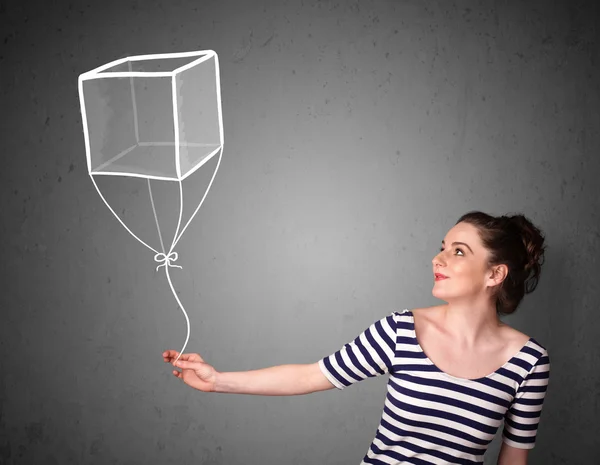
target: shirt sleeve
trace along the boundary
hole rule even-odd
[[[521,384],[513,401],[505,416],[505,421],[502,438],[505,443],[513,447],[523,449],[532,449],[535,445],[538,426],[549,380],[550,366],[548,351],[544,349],[541,356]]]
[[[344,345],[341,349],[319,361],[319,367],[323,373],[335,387],[341,390],[361,380],[389,373],[394,362],[397,336],[397,324],[394,312],[372,324],[352,341]]]

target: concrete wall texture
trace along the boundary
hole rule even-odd
[[[289,363],[311,363],[339,349],[376,320],[395,310],[438,303],[432,295],[431,261],[445,235],[461,214],[474,209],[494,214],[522,212],[546,233],[548,251],[539,286],[506,321],[548,347],[552,362],[551,380],[531,464],[589,464],[598,454],[600,369],[599,333],[600,171],[600,92],[598,3],[531,1],[172,1],[56,2],[7,2],[1,8],[1,133],[2,291],[0,295],[0,464],[358,464],[374,436],[383,406],[387,377],[367,380],[341,392],[335,390],[291,398],[199,393],[175,379],[161,357],[163,349],[180,349],[186,336],[186,322],[151,254],[121,227],[99,198],[88,175],[77,89],[78,74],[128,55],[214,49],[220,56],[225,142],[223,161],[203,207],[177,247],[183,269],[170,272],[190,318],[191,334],[186,352],[197,352],[220,371],[248,370]],[[154,231],[147,199],[134,181],[105,180],[120,213],[143,231]],[[156,194],[159,210],[169,215],[177,204],[166,186]],[[202,197],[208,177],[202,175],[187,188],[191,199]],[[496,463],[498,436],[489,450],[486,463]]]

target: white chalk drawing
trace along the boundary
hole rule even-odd
[[[79,76],[78,84],[88,171],[91,179],[100,197],[122,226],[139,242],[154,252],[154,259],[158,264],[156,271],[163,266],[172,292],[186,319],[187,325],[187,336],[180,354],[184,351],[190,336],[190,324],[188,316],[174,288],[169,271],[171,267],[182,267],[173,263],[179,258],[174,249],[206,198],[220,165],[223,149],[223,130],[218,55],[212,50],[190,52],[129,56],[106,64]],[[150,200],[160,240],[160,251],[139,238],[115,212],[97,185],[95,176],[120,176],[146,178]],[[165,249],[152,194],[151,179],[179,183],[179,218],[171,245]],[[181,228],[184,204],[182,181],[200,168],[217,154],[219,158],[205,193],[186,224]]]

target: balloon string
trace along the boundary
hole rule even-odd
[[[160,268],[161,266],[165,267],[166,274],[169,285],[174,296],[186,319],[187,327],[187,334],[185,342],[176,359],[175,362],[179,359],[181,355],[184,351],[190,336],[190,324],[188,316],[175,290],[170,277],[169,268],[172,267],[182,268],[181,266],[172,264],[172,262],[177,260],[178,256],[177,252],[170,251],[168,254],[161,253],[157,253],[154,258],[156,262],[160,263],[156,269]]]
[[[179,241],[202,205],[210,189],[215,178],[221,162],[223,151],[223,146],[221,143],[217,165],[207,188],[199,204],[183,228],[180,231],[183,213],[183,195],[182,180],[179,180],[180,205],[178,222],[172,244],[167,254],[165,251],[164,244],[159,224],[155,207],[149,177],[148,180],[148,186],[153,212],[162,249],[162,254],[142,240],[129,229],[108,203],[102,194],[95,181],[94,176],[90,173],[92,181],[99,195],[107,207],[124,228],[137,240],[142,244],[155,253],[155,261],[160,263],[157,267],[157,271],[161,266],[165,266],[166,276],[173,294],[186,319],[187,329],[187,334],[185,342],[175,361],[178,361],[188,342],[190,334],[190,324],[188,316],[174,288],[169,271],[170,267],[182,268],[181,266],[171,264],[178,259],[178,254],[172,251]]]
[[[175,361],[177,361],[183,352],[189,339],[190,331],[190,324],[189,319],[172,283],[169,271],[170,267],[182,268],[181,266],[171,263],[178,259],[178,253],[173,251],[174,244],[173,242],[170,249],[167,254],[165,251],[162,236],[156,211],[149,178],[148,181],[148,186],[152,208],[160,240],[163,253],[156,253],[154,260],[160,264],[156,268],[157,272],[161,265],[165,267],[166,274],[169,285],[174,296],[186,319],[187,327],[187,334],[185,342]],[[180,211],[177,229],[179,228],[181,222],[183,202],[183,196],[181,182],[179,180],[180,194]]]

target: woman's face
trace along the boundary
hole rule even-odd
[[[434,278],[437,273],[445,275],[447,279],[435,280],[432,293],[435,297],[445,301],[469,300],[479,298],[486,293],[486,288],[490,285],[489,272],[487,264],[489,253],[484,247],[474,226],[467,223],[457,223],[447,234],[442,242],[441,251],[432,259]]]

